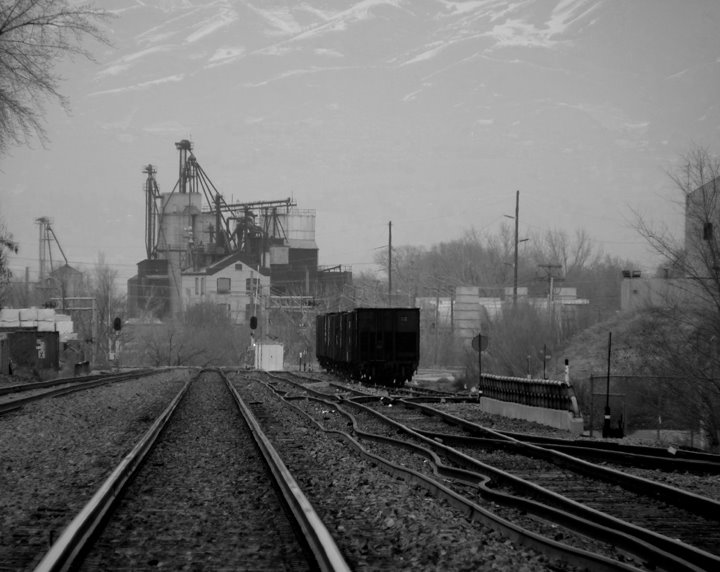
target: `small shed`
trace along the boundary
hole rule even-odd
[[[254,368],[259,370],[268,371],[283,371],[284,348],[283,344],[258,343],[255,346],[255,355]]]
[[[32,368],[39,370],[59,370],[59,332],[47,332],[34,329],[26,329],[7,332],[7,346],[9,350],[9,359],[13,361],[13,366]]]

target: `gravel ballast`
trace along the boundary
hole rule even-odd
[[[179,390],[192,373],[187,370],[176,370],[34,402],[16,412],[0,417],[0,548],[0,570],[11,571],[32,569],[71,520]]]
[[[291,411],[271,392],[259,384],[236,381],[236,386],[243,389],[244,398],[254,395],[268,407],[275,407],[284,422],[271,424],[266,433],[282,455],[303,490],[333,535],[353,570],[544,570],[573,569],[534,551],[516,544],[479,522],[472,522],[445,502],[436,499],[423,488],[397,478],[360,455],[339,435],[325,433],[303,415]],[[299,435],[304,444],[300,449],[294,442]]]

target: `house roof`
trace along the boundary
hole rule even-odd
[[[247,260],[246,256],[241,252],[237,251],[198,271],[187,271],[182,273],[185,275],[213,275],[233,264],[237,263],[241,263],[260,273],[263,276],[269,277],[269,272],[257,268]]]
[[[78,270],[67,264],[65,264],[62,266],[57,268],[49,274],[53,276],[58,275],[82,275],[82,272]]]

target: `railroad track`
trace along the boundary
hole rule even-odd
[[[628,447],[620,449],[612,447],[608,448],[606,442],[586,443],[564,439],[544,439],[538,440],[529,435],[488,430],[476,431],[471,435],[465,430],[452,427],[445,431],[419,430],[426,436],[456,445],[463,444],[491,449],[498,449],[511,446],[516,443],[524,443],[548,450],[560,452],[578,458],[607,465],[656,471],[689,473],[699,475],[720,475],[720,457],[716,455],[696,453],[692,456],[675,456],[666,449],[650,447]]]
[[[720,566],[720,502],[587,462],[556,452],[541,449],[528,444],[516,443],[511,449],[498,450],[464,445],[455,448],[458,454],[449,457],[455,462],[489,478],[482,487],[488,494],[501,490],[515,496],[519,494],[528,499],[537,499],[564,512],[599,523],[609,528],[623,529],[625,534],[671,554],[680,555],[690,565],[705,569]],[[405,407],[397,400],[393,404],[377,400],[366,405],[413,431],[435,429],[444,425],[439,416],[430,416],[418,407]]]
[[[348,570],[337,548],[278,456],[264,436],[242,401],[219,372],[203,372],[198,378],[187,383],[142,439],[64,532],[35,570],[41,571],[66,569],[81,559],[83,570],[132,569],[183,569],[194,566],[210,569],[244,567],[255,570]]]
[[[308,476],[310,488],[318,491],[318,497],[312,497],[332,531],[337,531],[338,542],[353,567],[359,569],[386,569],[390,564],[393,569],[468,569],[481,568],[491,562],[503,569],[525,569],[572,570],[575,564],[579,570],[637,570],[631,567],[594,554],[576,550],[548,538],[523,529],[507,519],[499,518],[446,486],[434,480],[428,464],[416,459],[398,464],[384,456],[383,443],[368,442],[358,443],[348,418],[338,415],[336,402],[353,393],[340,391],[327,380],[298,380],[295,376],[284,374],[260,375],[258,379],[276,399],[262,404],[264,416],[265,408],[281,399],[322,429],[331,438],[338,435],[343,443],[332,458],[316,453],[316,443],[322,440],[316,435],[301,447],[323,463],[324,471]],[[278,444],[289,443],[289,457],[297,448],[289,434],[306,433],[301,424],[289,428],[286,419],[271,419],[270,426]],[[504,566],[499,554],[510,561]],[[308,398],[308,393],[319,396],[317,400]],[[512,515],[521,518],[519,510]],[[346,533],[352,529],[352,539]]]
[[[341,433],[356,448],[372,458],[392,474],[425,487],[429,495],[442,499],[489,529],[497,531],[517,544],[530,546],[552,559],[556,558],[565,562],[562,566],[577,566],[582,570],[639,570],[632,565],[633,556],[610,547],[603,552],[597,550],[598,543],[576,534],[572,542],[567,542],[568,534],[559,542],[557,526],[529,516],[526,508],[516,509],[478,498],[476,485],[469,487],[463,482],[457,482],[438,472],[434,454],[428,450],[414,450],[410,442],[399,438],[397,428],[391,428],[384,436],[373,430],[365,431],[359,414],[346,412],[350,402],[334,393],[331,383],[324,387],[316,383],[307,385],[291,383],[284,375],[272,375],[272,381],[267,385],[311,418],[326,431]],[[371,419],[371,424],[378,424],[376,419]]]
[[[489,428],[477,427],[456,430],[456,435],[470,434],[479,439],[519,441],[566,453],[572,456],[602,463],[653,470],[684,472],[707,475],[720,475],[720,456],[693,450],[632,445],[614,442],[550,437],[493,430]],[[462,416],[469,421],[474,421],[473,416],[487,419],[488,415],[467,405],[478,402],[479,396],[461,396],[457,394],[428,389],[407,387],[403,388],[369,387],[330,380],[330,385],[343,394],[362,396],[383,394],[394,399],[402,399],[410,403],[428,404],[442,412],[463,411]],[[290,374],[290,380],[302,383],[314,378],[295,378]],[[441,438],[446,437],[441,433],[433,434],[427,432],[427,436]],[[314,381],[321,381],[320,377]]]
[[[0,416],[17,410],[34,401],[68,394],[93,388],[112,383],[130,380],[156,373],[158,370],[148,370],[144,369],[116,374],[101,374],[76,378],[60,378],[52,380],[4,386],[0,387]]]
[[[486,426],[486,422],[490,416],[472,407],[451,400],[429,399],[409,399],[408,401],[427,405],[449,416],[458,416],[481,427],[469,427],[458,434],[471,432],[474,437],[526,442],[545,448],[562,451],[577,457],[613,464],[669,471],[678,471],[708,474],[720,474],[720,455],[712,454],[694,450],[670,447],[665,448],[657,447],[633,445],[613,441],[555,437],[528,434],[499,430]]]
[[[417,397],[455,398],[455,393],[410,386],[398,387],[391,387],[384,385],[369,385],[343,380],[336,375],[327,373],[321,374],[286,372],[274,372],[271,377],[280,380],[285,380],[293,384],[305,385],[310,384],[318,384],[318,391],[331,395],[339,394],[360,396],[369,395],[385,395]]]
[[[0,417],[0,526],[0,571],[32,570],[70,521],[105,480],[112,469],[146,431],[191,374],[188,370],[162,372],[146,377],[75,392],[53,399],[42,399],[9,415]]]
[[[486,442],[488,447],[502,447],[502,439],[512,442],[518,441],[561,452],[580,458],[607,464],[672,472],[687,472],[702,475],[720,475],[720,456],[693,450],[632,445],[609,441],[595,441],[567,438],[559,438],[497,430],[477,424],[477,420],[487,419],[489,415],[471,406],[478,401],[478,396],[460,396],[456,394],[416,388],[404,388],[370,387],[340,382],[335,379],[309,375],[300,376],[286,372],[272,375],[275,379],[288,381],[299,386],[315,383],[315,391],[332,397],[373,396],[383,395],[394,400],[400,399],[409,404],[415,403],[427,405],[438,411],[437,415],[453,420],[453,411],[458,411],[461,418],[471,423],[459,426],[451,421],[444,428],[452,431],[451,436],[444,431],[434,433],[430,431],[420,431],[431,438],[452,439],[454,443],[463,443],[462,437],[467,437],[467,443],[476,444]]]
[[[505,452],[497,459],[486,452],[467,448],[452,449],[413,430],[442,422],[429,417],[416,407],[405,409],[399,401],[366,397],[341,401],[340,409],[352,409],[352,423],[356,434],[381,436],[385,439],[400,439],[418,450],[425,448],[424,459],[417,468],[460,480],[481,482],[481,490],[488,498],[538,512],[545,518],[552,518],[574,530],[592,534],[618,545],[657,566],[670,570],[696,570],[715,569],[720,562],[719,551],[718,503],[666,487],[624,475],[613,474],[613,482],[621,482],[627,487],[627,480],[635,480],[634,493],[629,493],[620,486],[601,482],[602,492],[598,494],[598,480],[577,475],[594,468],[590,464],[564,455],[563,467],[583,463],[583,470],[558,469],[557,464],[532,458],[526,462],[521,450],[510,456]],[[430,448],[440,455],[435,469],[427,469],[427,458],[434,462]],[[378,423],[378,411],[395,422]],[[676,505],[684,503],[689,510],[678,509]],[[623,537],[634,537],[633,542],[624,542]],[[503,491],[496,488],[498,483],[502,483]],[[686,542],[677,542],[678,536]],[[365,405],[351,402],[364,401]],[[549,506],[547,511],[540,504]]]
[[[394,440],[404,432],[393,426],[386,430],[391,439],[381,440],[362,436],[360,448],[351,439],[360,436],[349,417],[337,414],[338,407],[351,408],[359,423],[377,419],[373,412],[351,402],[353,394],[317,381],[306,382],[307,386],[324,393],[319,401],[310,400],[302,384],[290,386],[288,381],[258,381],[269,377],[258,372],[227,375],[230,384],[263,425],[268,441],[280,454],[324,523],[352,569],[376,569],[391,566],[409,569],[466,569],[479,566],[489,561],[482,551],[495,543],[516,559],[505,569],[515,569],[532,561],[532,568],[558,569],[553,556],[592,570],[637,570],[642,561],[657,562],[645,556],[633,558],[621,550],[613,561],[602,555],[592,554],[594,543],[578,536],[571,550],[557,539],[558,528],[545,522],[543,535],[529,534],[515,523],[533,520],[526,508],[502,509],[513,517],[504,521],[495,515],[500,496],[487,500],[477,495],[480,477],[448,456],[447,466],[413,450],[415,442],[427,447],[430,440],[413,434],[399,446]],[[221,523],[207,496],[223,498],[230,474],[222,472],[223,466],[199,478],[208,484],[211,494],[187,478],[171,491],[183,495],[169,508],[157,504],[163,496],[158,480],[171,480],[164,472],[184,456],[167,452],[157,463],[150,459],[140,464],[141,472],[131,480],[130,488],[140,484],[140,493],[134,501],[128,497],[110,515],[109,523],[133,502],[152,509],[142,523],[157,519],[164,528],[152,534],[132,520],[119,520],[120,529],[108,536],[111,550],[119,550],[124,558],[137,558],[131,569],[187,568],[208,530],[217,532],[206,554],[232,554],[238,543],[237,525],[244,513],[230,510],[228,526]],[[212,437],[222,447],[228,434],[235,433],[219,418],[213,420],[219,402],[210,398],[210,410],[194,423],[200,427],[200,438]],[[189,477],[221,458],[238,467],[229,450],[216,450],[204,445],[199,461],[189,461],[179,467]],[[85,569],[110,569],[124,565],[90,553]],[[287,553],[271,565],[258,561],[256,568],[289,569],[296,561]],[[507,544],[507,539],[538,550],[534,557]],[[174,552],[167,557],[149,548],[156,541]],[[142,489],[144,469],[164,471],[148,478]],[[404,459],[401,464],[384,464],[391,455]],[[319,432],[303,415],[308,415],[325,429]],[[174,540],[176,520],[183,539],[179,544]],[[169,416],[162,439],[175,421]],[[201,382],[203,390],[208,390],[210,377]],[[174,512],[183,505],[185,518]],[[200,494],[200,505],[189,494]],[[178,401],[176,413],[180,413],[184,401]],[[703,569],[690,566],[665,569]],[[416,487],[421,486],[427,491],[418,495]],[[431,502],[430,494],[444,502]],[[186,530],[182,521],[189,521],[191,528]],[[227,527],[230,539],[221,535]],[[220,480],[212,486],[214,475]],[[459,520],[451,512],[463,515]],[[138,547],[137,539],[146,543]]]

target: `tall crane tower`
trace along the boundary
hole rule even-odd
[[[53,229],[51,220],[47,217],[38,217],[35,222],[39,225],[39,282],[43,284],[46,279],[54,270],[52,254],[52,242],[54,241],[58,248],[66,265],[69,263]]]
[[[145,230],[145,242],[147,259],[151,259],[156,257],[157,233],[157,216],[158,214],[157,201],[160,197],[159,187],[155,178],[157,171],[151,163],[144,167],[143,171],[147,176],[145,185],[146,203]]]

